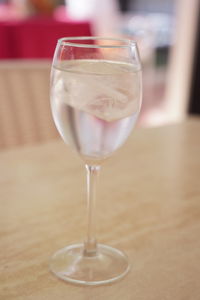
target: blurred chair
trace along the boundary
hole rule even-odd
[[[39,61],[15,61],[1,61],[0,64],[0,149],[3,149],[19,145],[32,144],[46,141],[57,136],[57,132],[54,126],[50,110],[49,93],[50,62],[41,60]]]
[[[58,14],[54,17],[47,17],[39,16],[30,18],[15,20],[0,21],[0,59],[52,59],[54,52],[57,40],[62,37],[81,36],[92,36],[92,30],[90,21],[72,20],[66,17],[62,17]]]

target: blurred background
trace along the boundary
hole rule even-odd
[[[183,120],[189,116],[200,114],[200,0],[194,0],[68,0],[0,0],[0,151],[14,146],[44,142],[58,136],[52,120],[49,104],[49,75],[51,62],[57,39],[61,37],[80,36],[111,36],[134,39],[138,42],[143,68],[143,83],[144,87],[143,104],[138,126],[143,127],[159,126]]]

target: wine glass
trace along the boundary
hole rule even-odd
[[[58,277],[69,282],[87,285],[98,285],[112,282],[123,277],[128,271],[130,266],[126,255],[119,250],[106,245],[97,243],[95,233],[95,219],[94,215],[96,182],[102,162],[111,155],[124,143],[131,132],[137,119],[140,110],[142,89],[141,78],[141,64],[136,43],[131,40],[97,37],[72,37],[59,39],[56,48],[52,64],[51,81],[51,105],[53,117],[57,128],[65,143],[77,152],[85,164],[87,172],[87,234],[85,242],[68,246],[56,252],[51,260],[50,269]]]

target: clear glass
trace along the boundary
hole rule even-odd
[[[85,242],[81,244],[70,245],[56,252],[51,260],[50,268],[53,273],[60,278],[70,282],[86,285],[98,285],[112,282],[124,276],[130,268],[126,255],[121,251],[106,245],[97,243],[95,232],[95,213],[96,183],[102,163],[126,141],[134,126],[140,110],[142,94],[141,65],[136,43],[130,40],[92,37],[71,37],[58,40],[52,65],[51,80],[51,105],[53,117],[57,128],[65,143],[75,150],[85,163],[87,175],[87,232]]]

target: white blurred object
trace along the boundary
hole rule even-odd
[[[94,0],[65,0],[67,13],[71,18],[78,20],[90,20],[93,22],[94,32],[95,35],[106,35],[113,34],[117,25],[118,18],[119,14],[119,9],[117,0],[100,0],[102,1]]]
[[[65,0],[66,7],[68,15],[73,18],[79,20],[87,19],[91,19],[94,13],[95,9],[96,6],[97,8],[97,0]]]
[[[97,4],[95,14],[93,20],[94,26],[94,30],[96,35],[103,35],[105,36],[112,35],[112,36],[116,35],[118,36],[117,30],[116,30],[118,26],[120,16],[119,11],[118,2],[115,0],[100,0],[102,1],[98,1],[98,6]]]

